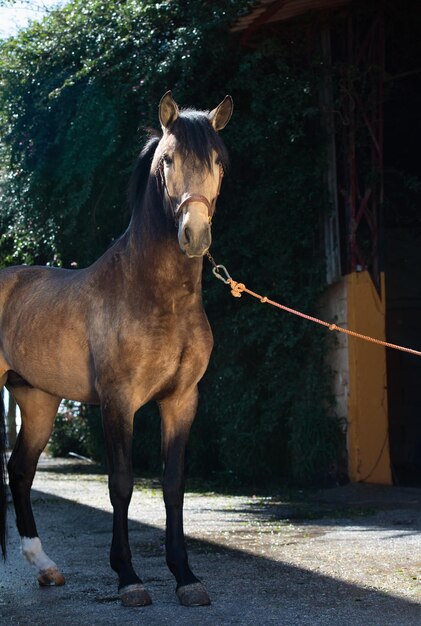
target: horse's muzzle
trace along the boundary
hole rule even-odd
[[[188,196],[180,205],[178,210],[179,216],[178,240],[181,250],[190,258],[203,256],[207,251],[211,244],[211,206],[208,200],[203,196],[194,194]]]
[[[179,229],[179,244],[183,252],[190,258],[203,256],[208,250],[211,244],[211,229],[208,223],[203,224],[201,228],[191,225],[187,223]]]

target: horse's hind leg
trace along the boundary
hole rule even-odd
[[[21,411],[22,424],[15,447],[8,464],[9,480],[15,508],[17,526],[21,538],[22,552],[26,559],[38,569],[38,580],[41,585],[64,585],[64,578],[54,562],[44,553],[37,531],[30,500],[30,492],[39,457],[46,445],[50,436],[60,400],[42,391],[25,386],[10,389]]]

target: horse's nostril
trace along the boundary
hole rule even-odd
[[[186,225],[179,234],[179,243],[182,251],[189,257],[202,256],[206,250],[210,247],[211,241],[211,233],[209,225],[196,225]]]

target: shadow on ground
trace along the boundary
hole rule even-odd
[[[38,587],[31,569],[18,554],[18,537],[12,523],[13,515],[9,515],[9,558],[5,565],[0,564],[0,623],[4,625],[104,625],[123,624],[220,626],[261,624],[265,625],[304,626],[330,625],[335,626],[414,626],[421,623],[421,604],[321,574],[317,569],[317,554],[313,554],[316,565],[311,569],[292,565],[270,555],[255,555],[218,541],[218,530],[206,534],[209,540],[188,538],[188,542],[193,569],[207,585],[213,601],[212,607],[187,609],[178,605],[174,592],[174,582],[165,565],[164,546],[164,533],[160,523],[141,523],[130,520],[131,545],[137,569],[151,593],[154,603],[151,607],[133,609],[121,607],[116,592],[116,578],[107,564],[112,522],[110,512],[100,509],[101,503],[90,506],[37,489],[33,494],[34,509],[41,535],[50,555],[62,568],[67,580],[65,587],[42,589]],[[370,525],[371,509],[376,507],[374,492],[366,493],[362,503],[359,490],[344,488],[340,495],[324,492],[311,503],[313,514],[325,509],[327,525],[345,520],[347,515],[332,520],[331,509],[350,512],[350,507],[358,506],[364,508],[363,525]],[[275,519],[288,520],[297,511],[303,510],[305,502],[289,503],[267,499],[250,499],[249,505],[237,507],[239,515],[246,513],[266,522]],[[419,506],[420,490],[404,490],[405,516],[412,507]],[[419,522],[405,529],[418,533]],[[381,506],[386,506],[389,495],[385,491]],[[74,488],[83,490],[85,482],[76,483]],[[219,514],[222,520],[227,511],[222,509]],[[229,510],[231,516],[236,514],[235,506]],[[358,525],[360,519],[357,515],[352,523]],[[373,527],[380,522],[373,515]]]

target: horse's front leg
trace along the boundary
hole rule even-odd
[[[128,534],[128,511],[133,489],[132,450],[133,424],[133,412],[129,410],[124,410],[117,401],[107,399],[102,404],[102,412],[108,462],[109,486],[110,499],[113,507],[113,534],[110,555],[110,563],[113,570],[118,574],[119,580],[118,590],[123,606],[145,606],[151,604],[151,599],[141,580],[137,575],[132,565]]]
[[[176,592],[181,604],[188,606],[204,606],[210,604],[210,598],[204,586],[190,569],[185,543],[183,525],[184,475],[184,465],[185,451],[191,427],[196,413],[198,395],[196,387],[181,396],[176,394],[159,402],[162,419],[162,453],[164,465],[163,492],[166,511],[166,558],[169,569],[174,574],[177,583]]]

